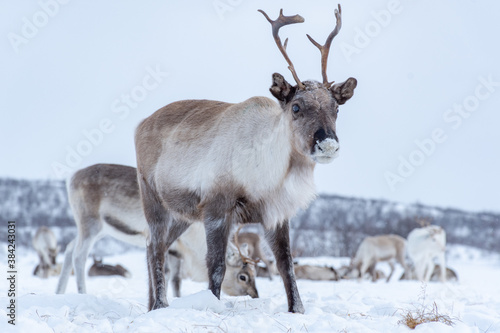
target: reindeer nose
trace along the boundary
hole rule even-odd
[[[327,135],[324,129],[322,128],[318,129],[314,135],[314,141],[316,142],[320,142],[326,139]]]
[[[338,137],[337,137],[335,132],[331,130],[330,129],[327,133],[323,128],[319,128],[314,135],[314,142],[321,142],[326,139],[329,138],[330,138],[338,142]]]

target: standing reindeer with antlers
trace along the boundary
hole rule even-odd
[[[271,24],[275,42],[288,63],[296,84],[292,86],[278,73],[273,74],[270,91],[280,104],[266,97],[254,97],[237,104],[206,100],[185,100],[172,103],[160,109],[140,123],[135,134],[139,184],[144,211],[150,230],[150,237],[147,249],[149,281],[149,310],[167,307],[165,275],[163,270],[165,254],[170,245],[194,222],[203,221],[206,228],[209,289],[220,299],[221,285],[226,267],[224,258],[230,229],[233,224],[255,222],[262,223],[276,259],[278,270],[283,280],[287,296],[289,311],[303,313],[304,309],[296,284],[289,242],[289,220],[299,208],[305,208],[315,197],[313,173],[316,163],[330,163],[338,154],[339,147],[336,129],[338,107],[352,97],[357,81],[352,77],[341,83],[333,84],[327,80],[326,67],[329,48],[341,25],[340,7],[334,12],[338,23],[323,47],[312,41],[321,50],[323,84],[316,81],[300,81],[278,34],[280,27],[305,21],[300,15],[284,16],[281,10],[279,18],[274,21],[261,11]]]

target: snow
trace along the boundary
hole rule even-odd
[[[412,330],[399,323],[403,313],[437,305],[439,313],[451,317],[454,323],[453,328],[441,323],[428,323],[417,326],[415,332],[500,332],[500,257],[482,251],[462,246],[449,247],[448,266],[457,271],[459,283],[432,283],[425,284],[415,281],[398,281],[396,277],[390,283],[349,280],[343,281],[316,281],[298,280],[298,286],[306,311],[304,315],[287,313],[286,295],[281,279],[277,277],[272,281],[265,278],[256,278],[260,298],[222,296],[219,301],[207,289],[207,284],[185,280],[182,285],[180,298],[173,298],[170,287],[168,298],[170,307],[151,312],[147,312],[147,278],[145,256],[144,252],[136,250],[104,258],[108,264],[122,263],[132,274],[132,278],[112,277],[101,277],[87,278],[87,295],[77,294],[74,277],[70,278],[67,294],[55,295],[57,276],[44,280],[31,275],[37,260],[36,254],[31,251],[18,251],[18,289],[16,327],[7,323],[5,306],[0,307],[0,332],[7,332],[226,332],[404,332]],[[317,257],[313,258],[299,258],[299,263],[340,266],[349,262],[348,258]],[[2,305],[7,303],[6,293],[2,292]],[[0,267],[4,271],[8,270],[3,262]]]

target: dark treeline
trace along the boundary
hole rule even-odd
[[[491,251],[500,252],[500,214],[483,212],[479,213],[467,212],[455,209],[447,209],[416,204],[406,205],[385,201],[343,197],[331,195],[320,195],[306,211],[301,211],[291,222],[291,236],[293,251],[296,256],[352,256],[362,239],[367,236],[393,233],[406,237],[412,229],[419,226],[418,221],[427,221],[441,226],[446,230],[448,243],[467,245]],[[2,221],[15,220],[17,225],[17,244],[23,246],[31,246],[31,237],[39,226],[45,225],[54,230],[63,248],[75,235],[76,229],[68,202],[64,182],[56,180],[36,181],[0,179],[0,217]],[[106,252],[106,248],[116,250],[116,246],[127,247],[111,240],[104,239],[96,248]],[[2,228],[0,242],[6,240],[7,228]]]

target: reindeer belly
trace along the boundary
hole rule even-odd
[[[123,198],[115,198],[115,200],[104,200],[102,201],[99,213],[103,222],[103,228],[101,234],[106,235],[110,235],[115,238],[137,246],[145,247],[147,234],[149,229],[142,208],[139,198],[133,198],[136,200],[123,200]]]

